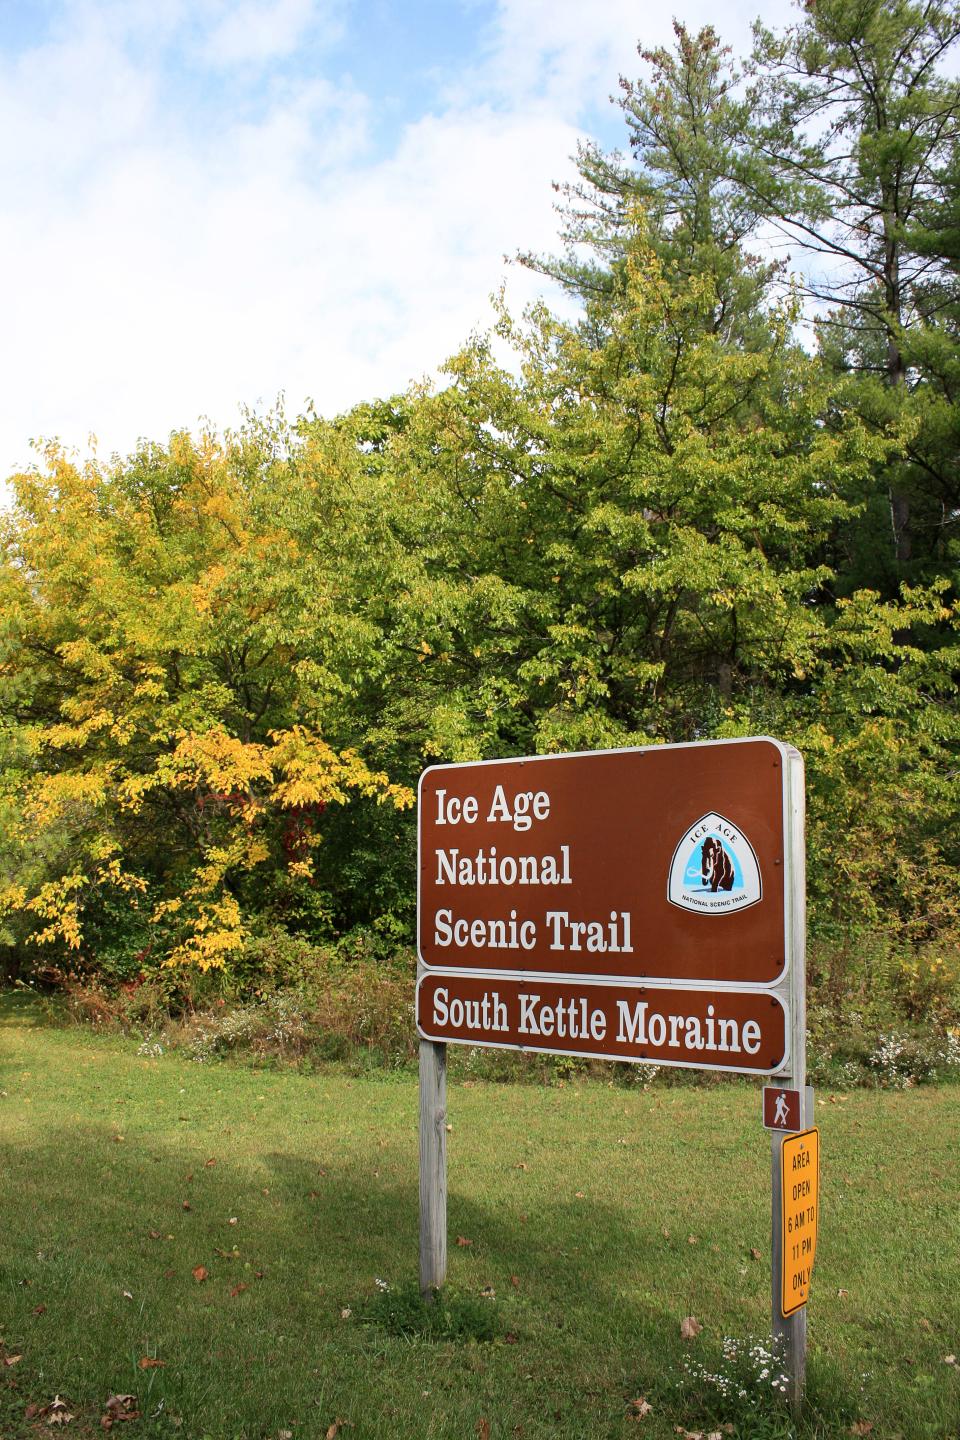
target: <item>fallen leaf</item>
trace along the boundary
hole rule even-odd
[[[662,1227],[661,1232],[662,1236],[666,1239],[670,1239],[670,1230],[666,1227]]]
[[[187,1200],[182,1201],[182,1209],[185,1211],[191,1211],[192,1207],[191,1203]]]
[[[510,1277],[510,1283],[513,1288],[519,1288],[520,1284],[520,1280],[518,1275],[512,1274]]]
[[[586,1198],[585,1193],[581,1191],[577,1191],[575,1194],[575,1198]]]
[[[112,1138],[114,1143],[124,1143],[125,1139],[123,1135],[119,1134],[115,1134]]]
[[[283,1429],[277,1432],[277,1440],[293,1440],[293,1431]]]
[[[236,1298],[237,1296],[248,1288],[246,1284],[242,1283],[239,1283],[231,1289],[229,1293],[231,1298]]]
[[[152,1229],[148,1231],[149,1238],[153,1240],[157,1240],[162,1239],[161,1232]]]
[[[683,1318],[680,1324],[680,1329],[681,1339],[688,1340],[695,1338],[702,1330],[702,1324],[693,1315]]]
[[[236,1225],[238,1222],[238,1217],[230,1217],[227,1222],[231,1225]]]
[[[529,1168],[525,1162],[520,1162],[514,1167],[521,1171],[525,1171]]]
[[[196,1283],[204,1283],[208,1278],[208,1270],[203,1265],[198,1265],[192,1269],[192,1275]]]
[[[692,1234],[687,1236],[687,1243],[690,1245],[696,1245],[698,1242],[698,1237]]]
[[[62,1426],[70,1423],[76,1417],[69,1410],[67,1404],[57,1395],[50,1404],[37,1413],[44,1418],[48,1426]]]
[[[334,1421],[328,1428],[325,1434],[325,1440],[335,1440],[341,1429],[351,1427],[352,1422],[342,1418],[338,1417]]]
[[[122,1291],[123,1298],[133,1302],[134,1297],[132,1293],[127,1290]]]
[[[869,1434],[873,1429],[873,1423],[866,1420],[860,1420],[853,1423],[850,1428],[850,1434],[861,1437]]]
[[[513,1345],[518,1343],[518,1337],[514,1332],[509,1332],[504,1336],[505,1343]]]
[[[209,1168],[215,1166],[217,1162],[216,1158],[212,1157],[205,1162],[205,1168]]]
[[[838,1298],[846,1298],[848,1295],[848,1290],[844,1288],[839,1288],[837,1291]]]
[[[143,1356],[138,1363],[140,1370],[146,1370],[156,1368],[164,1368],[167,1363],[157,1357]]]
[[[652,1413],[653,1406],[643,1397],[639,1397],[629,1402],[628,1412],[633,1419],[641,1419]]]
[[[349,1307],[343,1307],[340,1312],[340,1317],[345,1320],[351,1318],[352,1314],[352,1309]]]
[[[751,1247],[749,1252],[752,1259],[758,1261],[762,1259],[762,1254],[761,1250],[755,1247]]]
[[[40,1304],[33,1308],[32,1314],[39,1316],[46,1313],[47,1308],[45,1304]]]
[[[229,1251],[218,1247],[214,1247],[214,1252],[218,1257],[226,1259],[238,1259],[240,1254],[239,1249],[235,1247]]]
[[[462,1248],[472,1246],[473,1241],[463,1236],[456,1236],[456,1245]]]
[[[924,1318],[921,1318],[918,1323],[919,1323],[920,1327],[927,1331],[931,1331],[933,1327],[932,1326],[930,1321]]]
[[[448,1123],[445,1127],[446,1133],[452,1133],[453,1128],[452,1124]]]
[[[952,1354],[943,1357],[943,1363],[950,1366],[955,1366],[957,1362],[956,1355]]]
[[[13,1355],[8,1355],[3,1357],[3,1364],[7,1367],[12,1367],[19,1363],[22,1359],[22,1354],[15,1354]]]
[[[137,1397],[133,1395],[113,1395],[106,1400],[105,1412],[101,1419],[101,1427],[107,1430],[111,1429],[115,1423],[133,1421],[140,1418],[141,1413],[137,1408]]]
[[[477,1422],[476,1433],[480,1440],[490,1440],[490,1422],[485,1417],[481,1417]]]

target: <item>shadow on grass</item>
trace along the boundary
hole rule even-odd
[[[625,1210],[550,1199],[529,1219],[501,1194],[492,1175],[483,1200],[454,1192],[450,1199],[452,1284],[464,1295],[493,1290],[502,1339],[479,1348],[450,1341],[426,1345],[359,1322],[379,1278],[393,1287],[414,1281],[417,1264],[417,1175],[400,1144],[338,1161],[270,1147],[235,1155],[226,1131],[219,1142],[159,1132],[119,1138],[119,1130],[81,1124],[16,1147],[0,1145],[2,1208],[11,1219],[0,1254],[0,1310],[6,1353],[23,1355],[5,1374],[4,1440],[32,1433],[21,1421],[25,1407],[65,1395],[78,1413],[72,1434],[93,1433],[108,1394],[135,1393],[146,1416],[140,1434],[252,1438],[315,1422],[319,1435],[339,1415],[360,1416],[349,1436],[471,1434],[478,1395],[493,1387],[500,1407],[533,1437],[546,1416],[570,1414],[570,1431],[554,1417],[542,1434],[579,1434],[588,1409],[592,1435],[619,1434],[631,1372],[644,1352],[659,1369],[678,1355],[675,1314],[654,1298],[624,1297],[624,1277],[663,1267],[652,1238]],[[424,1392],[442,1393],[451,1428],[422,1429]]]

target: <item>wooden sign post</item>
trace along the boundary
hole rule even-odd
[[[446,1271],[446,1044],[457,1043],[775,1076],[779,1085],[805,1094],[805,931],[803,762],[798,752],[770,738],[759,738],[429,767],[421,777],[419,797],[417,1022],[420,1038],[420,1283],[425,1295],[442,1285]],[[773,1329],[797,1407],[804,1390],[805,1310],[784,1316],[778,1200],[782,1133],[774,1133]]]
[[[420,1290],[426,1296],[441,1287],[446,1277],[447,1251],[446,1075],[446,1044],[421,1039],[419,1062],[420,1117],[419,1124],[420,1226]]]

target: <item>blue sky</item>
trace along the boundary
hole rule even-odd
[[[671,11],[619,0],[421,0],[0,0],[0,274],[4,290],[4,342],[0,349],[0,477],[30,460],[29,439],[58,437],[84,454],[93,433],[100,454],[131,450],[140,435],[163,441],[172,428],[235,424],[241,405],[268,406],[282,390],[295,413],[310,398],[327,413],[430,375],[472,330],[490,323],[489,297],[505,280],[514,309],[529,301],[543,285],[503,256],[555,247],[554,181],[569,177],[577,137],[589,134],[609,148],[621,140],[619,112],[607,102],[619,73],[638,74],[637,45],[669,44]],[[693,0],[677,13],[692,29],[709,22],[742,50],[756,6],[743,0]],[[787,22],[788,0],[763,6],[767,22]]]

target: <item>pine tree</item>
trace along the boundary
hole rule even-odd
[[[584,300],[601,300],[622,290],[626,283],[626,255],[641,212],[645,236],[667,282],[679,289],[693,281],[707,279],[715,290],[715,302],[702,324],[725,341],[754,348],[772,341],[764,309],[771,281],[779,267],[745,249],[764,217],[763,204],[735,179],[744,166],[743,142],[747,121],[746,101],[739,89],[740,74],[713,29],[707,26],[694,35],[675,21],[676,47],[638,51],[649,73],[645,81],[620,80],[620,104],[628,132],[630,159],[620,153],[606,154],[593,142],[582,142],[577,153],[578,181],[562,187],[565,253],[559,258],[525,255],[523,261],[560,282]],[[593,307],[591,323],[599,324],[603,310]]]
[[[948,0],[810,0],[799,23],[779,35],[757,26],[749,138],[756,155],[740,174],[740,182],[804,263],[803,291],[818,317],[825,357],[863,378],[858,400],[864,417],[879,428],[900,424],[905,433],[922,434],[925,420],[918,394],[929,378],[916,368],[915,336],[934,323],[939,259],[918,241],[918,223],[938,197],[960,133],[960,83],[942,73],[943,60],[960,35],[960,7]],[[938,476],[924,462],[924,437],[898,462],[884,468],[875,497],[885,499],[886,558],[864,553],[862,526],[849,565],[856,581],[874,579],[893,594],[901,578],[931,578],[937,571],[930,521],[944,497]],[[879,511],[872,506],[876,534]]]

